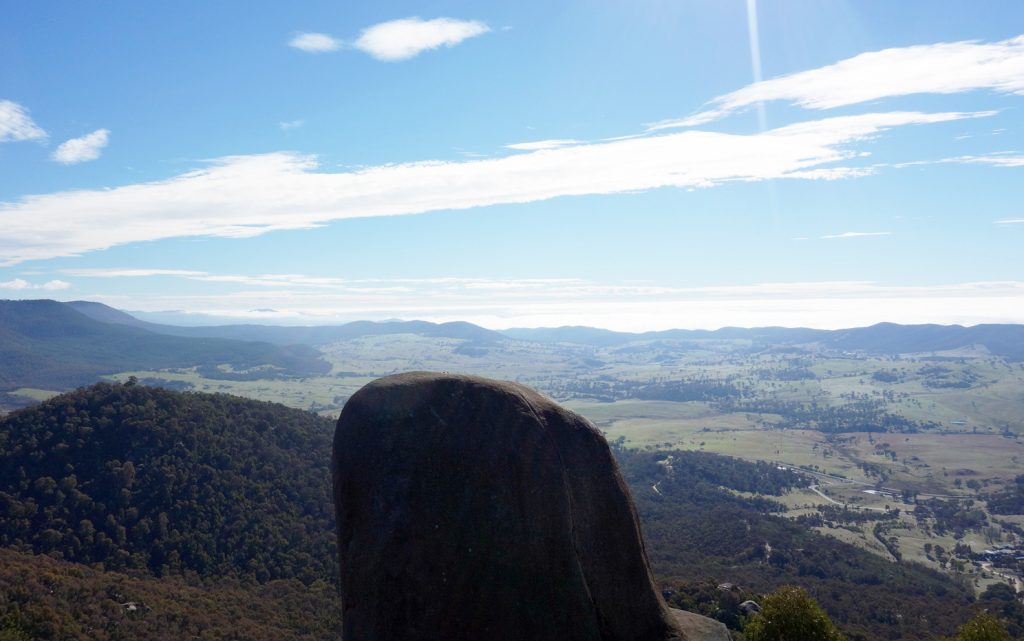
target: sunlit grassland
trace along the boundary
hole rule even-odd
[[[59,394],[60,392],[49,390],[30,388],[19,388],[10,392],[11,395],[18,396],[38,401],[43,401]]]

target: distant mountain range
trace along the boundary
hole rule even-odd
[[[387,321],[383,322],[357,321],[341,325],[325,326],[280,326],[249,324],[200,326],[181,326],[153,323],[140,320],[129,314],[102,304],[88,301],[73,301],[65,304],[73,309],[95,320],[141,328],[155,333],[187,337],[224,338],[237,340],[258,341],[281,345],[297,345],[320,346],[334,342],[371,335],[409,334],[470,340],[477,342],[491,342],[505,338],[501,333],[490,330],[465,322],[452,322],[437,324],[425,321]]]
[[[101,376],[130,370],[199,367],[208,375],[229,377],[259,367],[262,377],[315,375],[329,372],[330,366],[317,350],[305,345],[288,346],[215,337],[189,338],[153,331],[143,326],[124,322],[111,322],[110,318],[120,318],[118,310],[92,303],[95,315],[107,315],[107,320],[78,312],[74,305],[48,300],[0,301],[0,391],[22,387],[38,387],[46,389],[66,389],[93,382]],[[219,365],[228,365],[231,371],[219,369]]]
[[[777,327],[755,328],[741,328],[729,327],[716,330],[670,330],[640,333],[628,333],[584,327],[567,327],[530,329],[522,328],[503,330],[502,334],[510,338],[551,343],[563,342],[599,346],[611,346],[640,341],[666,340],[685,341],[720,340],[749,340],[754,347],[767,347],[775,345],[815,345],[822,348],[884,355],[944,351],[981,345],[992,354],[1014,361],[1024,360],[1024,325],[1010,324],[989,324],[966,327],[955,325],[902,325],[891,323],[880,323],[869,327],[834,330]]]
[[[672,330],[638,333],[619,332],[589,327],[523,328],[494,331],[465,322],[434,323],[423,321],[354,322],[332,326],[273,326],[249,324],[188,327],[147,322],[109,306],[87,300],[64,303],[48,300],[0,301],[0,391],[26,387],[68,389],[95,381],[99,376],[134,370],[196,367],[207,378],[306,376],[326,374],[331,368],[316,348],[339,341],[371,336],[406,334],[463,340],[478,346],[509,340],[608,347],[651,341],[696,342],[712,340],[749,341],[752,349],[801,346],[811,348],[885,355],[944,351],[980,346],[993,355],[1013,361],[1024,361],[1024,325],[996,324],[967,327],[960,326],[879,324],[862,328],[835,330],[775,327],[746,329],[729,327],[716,330]]]
[[[565,343],[607,347],[641,341],[668,340],[679,341],[726,340],[745,340],[758,347],[777,345],[816,345],[825,348],[879,354],[915,353],[951,350],[980,345],[994,355],[1016,361],[1024,359],[1024,324],[986,324],[968,327],[956,325],[902,325],[891,323],[880,323],[869,327],[834,330],[776,327],[748,328],[728,327],[715,330],[694,330],[676,329],[638,333],[622,332],[583,326],[568,326],[553,328],[516,328],[504,330],[491,330],[465,322],[432,323],[425,321],[359,321],[333,326],[275,326],[248,324],[204,326],[181,326],[150,323],[100,303],[77,301],[65,304],[98,321],[129,325],[168,335],[260,341],[282,345],[302,344],[313,346],[370,335],[407,334],[469,340],[484,344],[506,339],[546,343]]]

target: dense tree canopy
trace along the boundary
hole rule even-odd
[[[274,579],[334,580],[336,559],[329,471],[331,421],[278,405],[222,395],[184,394],[140,386],[103,383],[71,393],[0,419],[0,545],[117,570],[139,568],[161,575],[193,572],[201,576],[239,575],[263,582]]]
[[[1000,620],[993,615],[983,612],[979,612],[976,616],[959,628],[956,636],[945,641],[1014,641]]]

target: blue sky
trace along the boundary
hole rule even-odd
[[[463,319],[494,327],[583,324],[621,329],[774,325],[848,327],[882,321],[955,323],[1024,322],[1024,5],[1019,2],[590,1],[558,3],[264,3],[0,3],[0,298],[90,299],[133,311],[181,310],[198,322],[210,316],[256,322],[309,324],[384,318]]]

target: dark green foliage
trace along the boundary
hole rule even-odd
[[[1001,492],[990,494],[986,498],[989,511],[994,514],[1024,514],[1024,475],[1018,475],[1015,479],[1015,483]]]
[[[905,377],[895,370],[877,370],[872,375],[872,379],[879,382],[889,383],[902,382]]]
[[[101,376],[129,370],[208,367],[207,375],[214,377],[231,375],[216,368],[224,364],[236,372],[259,368],[262,378],[324,374],[331,368],[316,349],[301,345],[285,346],[212,338],[188,338],[156,334],[138,327],[100,322],[84,315],[62,303],[46,300],[0,301],[0,391],[32,386],[47,389],[66,389],[93,382]]]
[[[582,396],[607,401],[627,399],[658,400],[679,402],[698,401],[712,401],[733,397],[740,394],[740,390],[731,383],[725,380],[701,377],[676,380],[644,382],[614,379],[602,380],[556,380],[547,385],[546,391],[557,396]]]
[[[783,586],[765,597],[762,604],[762,612],[754,617],[744,629],[746,641],[845,641],[830,619],[810,595],[801,588],[790,586]]]
[[[956,636],[943,641],[1014,641],[998,618],[985,612],[979,612],[976,616],[959,628]]]
[[[665,591],[666,600],[670,607],[697,613],[722,622],[731,630],[741,630],[749,616],[739,607],[746,601],[760,599],[760,595],[745,592],[742,587],[729,584],[717,584],[713,581],[700,581],[677,586]]]
[[[979,598],[977,605],[994,616],[998,617],[1005,625],[1011,636],[1016,639],[1024,638],[1024,601],[1020,600],[1014,588],[1006,584],[999,583],[990,586]]]
[[[974,501],[970,499],[962,500],[946,500],[935,498],[917,501],[914,512],[919,521],[925,519],[934,519],[933,530],[941,536],[951,531],[956,538],[961,538],[967,530],[978,529],[987,524],[987,520],[984,510],[974,505]]]
[[[968,369],[956,370],[941,366],[930,366],[920,369],[918,373],[924,377],[923,384],[927,387],[935,389],[969,389],[980,381],[978,374]]]
[[[765,499],[739,497],[718,487],[719,483],[735,490],[748,490],[752,484],[742,479],[757,478],[763,466],[705,453],[621,451],[617,453],[639,511],[655,575],[674,578],[667,584],[679,592],[695,582],[733,582],[749,592],[766,593],[783,584],[793,584],[808,590],[837,624],[851,636],[871,639],[894,638],[928,641],[949,633],[970,617],[971,592],[938,572],[917,565],[893,563],[871,553],[813,532],[803,524],[765,513]],[[720,474],[704,476],[719,466],[736,468],[731,477]],[[658,461],[674,456],[672,476]],[[780,490],[797,482],[781,480],[767,484]],[[651,488],[657,482],[660,494]]]
[[[809,527],[820,527],[827,524],[831,527],[837,526],[854,526],[859,530],[862,523],[874,521],[896,521],[899,517],[899,510],[882,511],[851,510],[844,506],[830,505],[817,506],[817,514],[799,516],[797,521]]]
[[[722,492],[719,485],[740,491],[779,496],[791,489],[809,485],[809,480],[802,475],[766,462],[749,462],[720,455],[691,451],[675,451],[664,454],[653,454],[619,449],[616,454],[628,482],[641,483],[648,479],[660,480],[659,487],[663,492],[686,494],[689,500],[695,501],[728,502],[732,495]],[[756,503],[760,507],[775,504],[768,500]],[[749,505],[751,500],[737,499],[742,505]]]
[[[336,558],[329,470],[331,421],[278,405],[223,395],[183,394],[136,385],[97,384],[0,418],[0,544],[110,569],[144,568],[158,575],[192,573],[201,577],[235,575],[263,582],[275,579],[335,580]]]
[[[235,641],[337,641],[341,610],[336,588],[320,581],[307,586],[294,579],[255,585],[224,578],[212,579],[201,585],[190,584],[177,577],[157,579],[149,576],[98,571],[82,565],[0,549],[0,641],[178,641],[192,639]]]
[[[915,421],[886,411],[884,402],[871,398],[859,398],[848,404],[837,406],[764,398],[727,398],[713,404],[720,412],[740,412],[779,415],[783,419],[775,427],[805,429],[814,429],[828,433],[863,432],[914,432],[938,427],[939,423]]]

